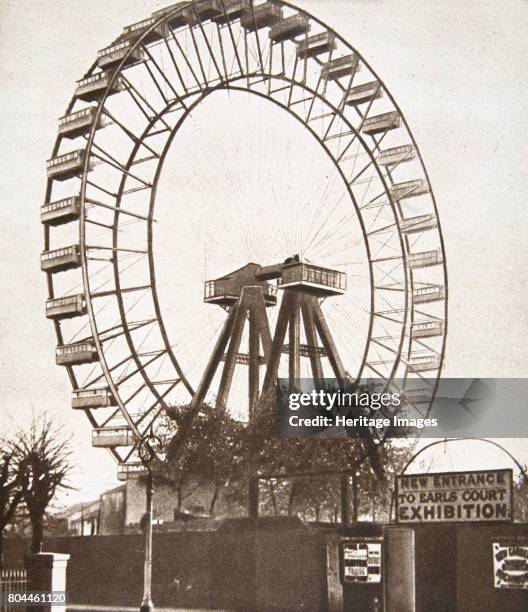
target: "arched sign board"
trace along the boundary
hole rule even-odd
[[[511,522],[513,518],[513,473],[511,469],[440,473],[401,475],[396,476],[395,488],[396,504],[396,522],[401,523],[474,522]]]

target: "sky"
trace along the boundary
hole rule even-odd
[[[523,78],[528,57],[528,2],[517,0],[440,1],[402,0],[298,0],[298,5],[327,22],[359,50],[384,81],[402,109],[420,147],[437,200],[446,246],[450,289],[449,328],[444,376],[458,377],[528,377],[528,342],[527,309],[528,262],[525,160],[527,156],[527,91]],[[38,215],[45,191],[45,165],[55,137],[57,118],[62,115],[76,83],[100,49],[116,37],[124,25],[140,20],[167,3],[150,0],[54,0],[3,0],[0,6],[0,142],[2,220],[0,234],[3,255],[0,300],[0,426],[3,432],[28,422],[32,415],[47,411],[72,435],[77,465],[72,479],[77,489],[60,500],[63,504],[90,499],[116,484],[114,463],[105,451],[90,448],[91,431],[85,416],[70,411],[70,387],[65,372],[54,364],[54,329],[44,315],[46,284],[39,263],[43,234]],[[473,450],[459,455],[460,467],[486,467],[501,461],[498,456]],[[506,441],[508,447],[524,461],[528,454],[524,441]]]

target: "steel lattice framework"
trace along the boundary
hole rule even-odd
[[[154,243],[157,188],[167,154],[195,108],[218,91],[244,91],[273,103],[300,123],[319,144],[345,186],[351,211],[361,227],[369,278],[370,304],[360,366],[350,376],[412,379],[421,378],[430,399],[434,394],[444,355],[447,326],[447,275],[443,241],[435,200],[418,147],[401,112],[389,91],[358,51],[322,21],[286,2],[254,2],[247,0],[195,0],[160,10],[144,21],[125,28],[121,36],[103,50],[78,85],[59,125],[59,131],[48,165],[48,181],[42,215],[45,242],[42,263],[48,283],[47,317],[54,320],[58,341],[57,362],[66,367],[74,390],[73,407],[84,409],[94,429],[94,445],[111,447],[118,461],[133,465],[138,441],[170,402],[191,401],[195,391],[165,324],[157,288]]]

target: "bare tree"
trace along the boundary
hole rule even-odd
[[[28,430],[20,430],[16,433],[12,444],[14,457],[19,471],[23,474],[22,483],[22,490],[23,498],[31,524],[32,532],[31,553],[41,552],[42,546],[46,510],[59,489],[72,489],[67,483],[67,477],[72,468],[70,444],[70,438],[64,436],[59,426],[48,416],[33,419]]]
[[[23,499],[23,472],[19,469],[12,453],[12,444],[4,438],[0,440],[1,449],[0,447],[0,569],[3,569],[3,552],[4,534],[5,530],[14,517],[16,511]]]

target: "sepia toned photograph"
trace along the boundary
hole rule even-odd
[[[528,9],[526,0],[429,0],[191,0],[170,4],[161,0],[1,0],[0,5],[0,111],[4,259],[0,305],[0,612],[183,612],[525,612],[528,608],[528,362],[526,173]]]

